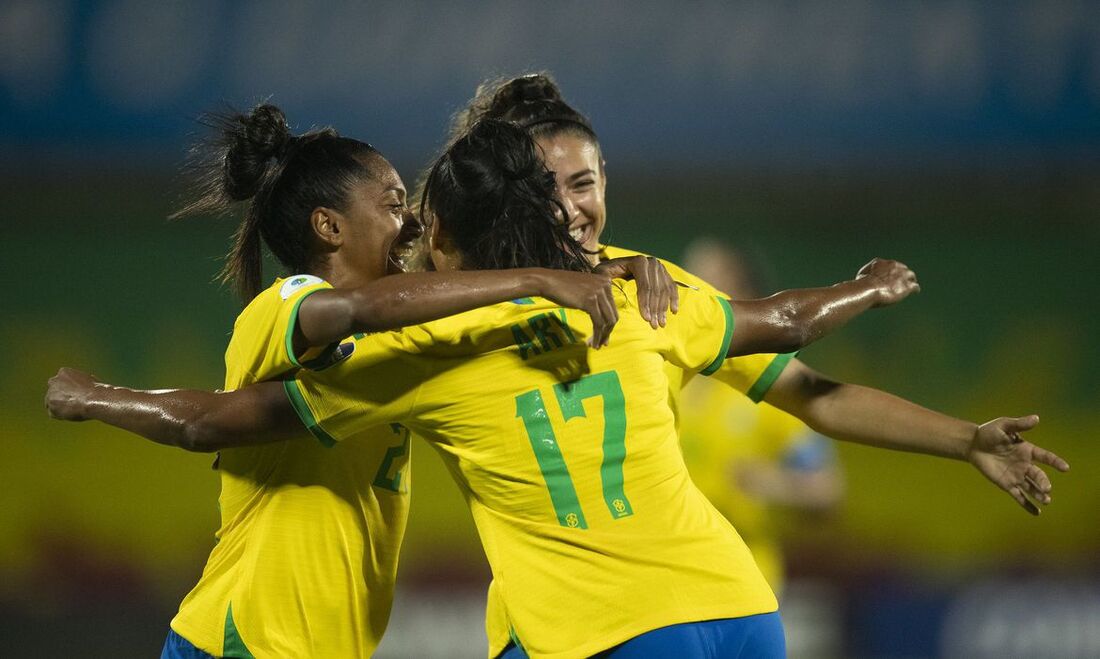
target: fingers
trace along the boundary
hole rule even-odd
[[[1024,477],[1026,481],[1038,491],[1044,494],[1049,494],[1052,489],[1052,484],[1046,473],[1041,469],[1034,465],[1030,465],[1027,470]]]
[[[659,293],[657,302],[659,306],[660,316],[660,324],[663,328],[667,323],[667,312],[671,308],[673,295],[677,294],[675,283],[665,267],[661,263],[658,259],[653,258],[651,262],[654,269],[655,278],[659,283]]]
[[[1032,500],[1044,505],[1048,505],[1052,499],[1049,493],[1049,480],[1045,487],[1039,481],[1030,471],[1025,477],[1024,482],[1021,487],[1027,496]]]
[[[593,331],[587,342],[589,346],[596,349],[600,348],[604,344],[608,330],[608,319],[597,297],[586,310],[592,319]]]
[[[1026,497],[1021,487],[1017,486],[1014,486],[1008,489],[1008,493],[1015,499],[1017,503],[1029,513],[1035,516],[1041,515],[1040,509],[1031,501]]]
[[[674,311],[678,311],[679,299],[674,280],[659,259],[652,257],[635,257],[633,274],[638,286],[638,301],[641,315],[655,329],[666,325],[668,308],[675,306]]]
[[[661,266],[656,260],[658,259],[646,259],[646,278],[649,283],[649,294],[650,316],[649,325],[654,329],[664,326],[664,302],[661,298],[661,278],[656,269]]]
[[[643,258],[636,261],[636,266],[634,277],[637,283],[638,302],[642,317],[649,322],[652,328],[657,328],[659,324],[659,310],[657,306],[657,297],[655,289],[657,284],[653,276],[652,270],[648,267],[648,260]]]
[[[609,342],[609,336],[618,319],[618,312],[613,300],[610,286],[607,286],[598,293],[590,315],[593,319],[593,333],[588,344],[595,349],[599,349]]]
[[[1002,428],[1009,434],[1022,432],[1030,430],[1037,426],[1040,420],[1037,414],[1016,418],[1005,418],[1002,423]]]
[[[1067,461],[1050,451],[1033,445],[1032,455],[1032,459],[1037,462],[1050,466],[1061,472],[1066,472],[1070,468]]]

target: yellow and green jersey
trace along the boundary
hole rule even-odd
[[[499,304],[359,342],[351,357],[320,373],[301,371],[284,386],[301,419],[323,446],[337,446],[379,423],[401,423],[426,439],[439,453],[468,501],[492,570],[501,610],[515,638],[534,657],[583,657],[604,650],[652,629],[684,622],[752,615],[777,610],[776,600],[737,533],[691,482],[684,464],[669,399],[668,362],[685,371],[710,373],[722,366],[735,324],[727,301],[684,288],[679,315],[670,316],[667,327],[654,330],[637,313],[635,283],[626,281],[615,293],[621,316],[608,347],[595,351],[584,345],[591,332],[590,317],[537,298]]]
[[[792,355],[755,354],[727,359],[707,381],[717,381],[747,400],[759,401],[789,361]],[[509,632],[510,626],[495,583],[491,583],[488,590],[486,613],[486,630],[489,641],[489,657],[495,657],[503,651],[510,639]],[[694,370],[686,370],[672,363],[665,363],[665,374],[669,382],[668,403],[676,419],[677,429],[681,425],[680,396],[681,389],[695,377]],[[713,296],[728,297],[703,280],[669,261],[658,259],[676,282]],[[601,247],[599,257],[601,261],[616,258],[635,256],[649,256],[643,253],[609,245]]]
[[[685,388],[682,398],[683,423],[681,429],[682,444],[686,463],[696,485],[734,526],[748,545],[760,569],[774,590],[780,592],[783,586],[783,569],[781,548],[767,504],[740,489],[736,477],[737,468],[749,468],[764,463],[789,469],[812,470],[821,468],[832,461],[832,452],[827,440],[814,432],[798,419],[765,403],[755,405],[731,389],[703,379],[698,379]]]
[[[308,439],[224,450],[219,455],[221,526],[200,581],[184,600],[170,626],[198,648],[219,657],[368,657],[379,642],[389,617],[398,556],[407,518],[409,499],[409,435],[400,425],[360,429],[359,440],[328,449]],[[316,277],[300,275],[280,280],[256,297],[238,317],[226,355],[226,391],[259,381],[283,378],[303,368],[325,370],[347,357],[357,346],[354,339],[296,357],[291,343],[299,306],[307,296],[330,286]]]
[[[755,403],[761,400],[789,362],[796,355],[762,353],[729,358],[710,378],[720,382],[745,395]],[[729,299],[727,294],[716,289],[710,284],[673,263],[662,259],[658,259],[676,282],[711,295]],[[679,395],[682,388],[694,377],[695,373],[679,369],[671,364],[667,368],[670,381],[670,403],[679,422]],[[633,256],[648,256],[643,253],[607,245],[600,249],[600,260]]]

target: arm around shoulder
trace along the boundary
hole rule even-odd
[[[72,421],[97,420],[144,437],[155,442],[197,452],[210,452],[233,447],[267,443],[300,437],[306,434],[279,382],[258,383],[234,392],[217,392],[194,390],[137,390],[109,385],[75,369],[62,368],[49,382],[45,405],[53,418]]]

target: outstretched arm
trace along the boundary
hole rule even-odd
[[[49,382],[45,405],[53,418],[72,421],[96,420],[142,436],[155,442],[198,452],[211,452],[225,448],[266,443],[308,436],[285,394],[281,382],[264,382],[231,392],[220,393],[192,390],[169,390],[143,391],[109,385],[75,369],[63,368]]]
[[[1035,502],[1045,505],[1050,502],[1051,482],[1038,464],[1044,464],[1064,472],[1070,468],[1067,462],[1053,453],[1024,440],[1019,434],[1035,427],[1040,420],[1034,415],[1017,418],[999,418],[980,425],[964,421],[930,410],[888,393],[868,387],[837,382],[813,370],[797,360],[792,360],[763,399],[801,419],[816,431],[834,438],[884,448],[922,453],[968,461],[989,480],[1006,492],[1031,514],[1040,514]]]
[[[763,299],[731,301],[736,325],[727,355],[731,357],[762,352],[786,353],[795,351],[830,333],[871,308],[895,304],[921,289],[912,270],[900,262],[876,258],[859,270],[855,278],[826,288],[802,289],[784,291]]]
[[[545,297],[565,307],[582,310],[592,317],[594,330],[592,340],[593,347],[603,346],[617,319],[609,278],[605,275],[532,268],[492,271],[461,271],[410,273],[386,276],[358,288],[345,290],[323,290],[308,297],[301,305],[294,334],[294,348],[300,354],[311,346],[325,346],[357,333],[390,330],[431,321],[484,306],[530,296]]]

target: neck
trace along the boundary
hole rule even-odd
[[[348,266],[339,259],[334,256],[323,260],[310,268],[310,273],[323,279],[338,289],[345,289],[356,288],[376,279]]]

